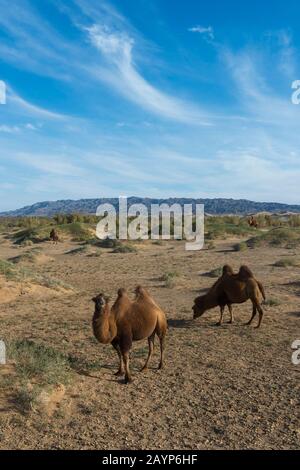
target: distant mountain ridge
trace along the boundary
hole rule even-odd
[[[204,204],[206,213],[217,215],[234,214],[243,215],[252,213],[263,212],[279,213],[290,212],[300,213],[300,205],[294,205],[271,202],[258,202],[242,199],[233,199],[217,198],[213,199],[175,198],[167,198],[163,199],[135,197],[128,197],[128,205],[143,203],[150,210],[151,204],[159,204],[166,203],[170,205],[176,203],[182,206],[185,204],[192,204],[194,209],[196,204]],[[71,213],[76,213],[95,214],[98,206],[104,203],[110,203],[118,210],[118,198],[100,198],[96,199],[64,200],[39,202],[19,209],[0,213],[0,216],[9,216],[13,217],[22,216],[53,216],[58,213],[66,214]]]

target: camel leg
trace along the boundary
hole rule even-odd
[[[258,302],[257,307],[257,309],[259,313],[259,320],[257,326],[254,328],[259,328],[261,324],[263,316],[263,312],[264,313],[262,308]]]
[[[229,311],[230,315],[230,318],[229,322],[231,325],[234,321],[233,309],[231,304],[226,305],[228,306]]]
[[[120,338],[120,348],[125,368],[125,382],[126,384],[132,382],[132,378],[131,376],[129,364],[130,362],[130,352],[132,345],[132,337],[129,332],[127,334]]]
[[[148,339],[148,347],[149,345],[148,355],[147,359],[144,365],[141,370],[141,372],[146,370],[148,368],[148,364],[152,355],[154,348],[154,343],[155,333],[153,333]]]
[[[222,325],[224,310],[225,310],[225,306],[221,305],[223,306],[220,306],[220,318],[219,322],[216,323],[217,326],[221,326]]]
[[[131,383],[132,381],[132,377],[130,372],[129,363],[129,351],[122,351],[122,357],[124,362],[125,368],[125,384]]]
[[[124,374],[124,370],[122,356],[121,352],[120,347],[117,341],[113,340],[111,344],[117,352],[119,360],[119,368],[117,372],[113,375],[120,376]]]
[[[250,325],[252,322],[257,312],[256,306],[257,305],[253,304],[253,308],[252,315],[250,319],[245,325]]]
[[[159,336],[160,346],[160,362],[158,368],[158,369],[162,369],[164,364],[164,359],[165,341],[165,334]]]

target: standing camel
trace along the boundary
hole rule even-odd
[[[58,234],[56,230],[53,228],[50,233],[50,240],[52,240],[53,244],[57,244],[59,240]]]
[[[230,306],[235,303],[243,303],[250,299],[253,307],[252,312],[252,316],[247,325],[251,324],[257,312],[259,313],[259,319],[257,327],[259,329],[263,316],[263,311],[260,298],[262,296],[265,301],[265,292],[261,283],[256,279],[251,271],[247,266],[243,265],[237,274],[225,273],[210,290],[206,295],[200,296],[194,300],[193,313],[193,318],[195,319],[203,315],[206,310],[219,306],[221,310],[221,316],[218,325],[222,324],[223,313],[226,305]]]
[[[132,346],[132,342],[147,338],[149,347],[148,357],[141,371],[146,370],[153,352],[155,335],[158,336],[160,343],[160,358],[159,369],[163,368],[163,361],[165,341],[165,337],[167,330],[167,321],[164,313],[154,301],[145,289],[139,286],[136,289],[136,297],[134,301],[130,301],[125,289],[119,289],[117,299],[111,308],[109,304],[109,300],[102,293],[92,299],[95,304],[95,309],[93,319],[93,331],[96,338],[100,343],[107,344],[111,343],[114,348],[117,352],[119,359],[119,368],[115,375],[123,375],[125,369],[125,384],[132,381],[129,365],[129,354]]]
[[[253,227],[257,229],[258,227],[258,223],[256,219],[255,219],[253,215],[252,214],[248,220],[248,223],[250,227]]]

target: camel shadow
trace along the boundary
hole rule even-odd
[[[295,311],[287,313],[291,316],[295,317],[296,318],[300,318],[300,311],[297,312]]]
[[[191,328],[193,325],[193,320],[191,319],[168,319],[168,326],[171,328]]]
[[[214,252],[219,253],[236,253],[236,250],[232,248],[228,248],[230,249],[223,249],[217,250]]]
[[[291,286],[300,287],[300,281],[293,281],[285,283],[283,283],[279,285],[286,286]]]

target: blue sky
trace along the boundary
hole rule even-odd
[[[0,106],[0,210],[9,210],[39,201],[126,195],[157,197],[227,197],[279,202],[300,203],[300,148],[299,144],[300,107],[291,103],[291,83],[300,78],[300,33],[299,26],[300,6],[298,1],[246,2],[227,0],[196,1],[148,0],[68,0],[0,0],[0,79],[7,85],[7,104]]]

